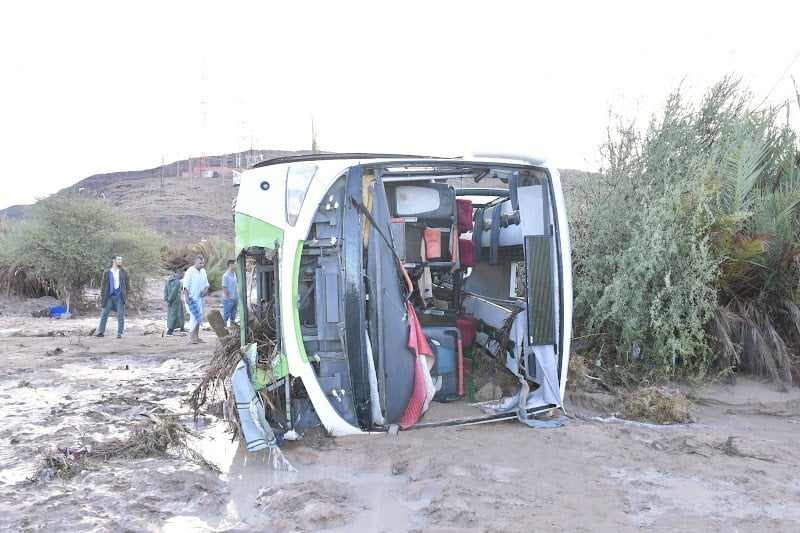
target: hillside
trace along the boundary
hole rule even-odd
[[[238,191],[229,178],[177,178],[173,176],[162,181],[160,177],[110,182],[97,191],[111,204],[136,215],[144,223],[165,236],[167,243],[173,246],[196,243],[205,238],[214,236],[233,239],[233,231],[232,202]]]
[[[82,194],[103,198],[112,205],[133,213],[146,224],[165,236],[167,243],[172,246],[196,243],[207,237],[233,238],[232,202],[239,190],[231,184],[231,178],[175,177],[179,168],[183,175],[190,166],[188,159],[164,165],[162,179],[162,167],[133,171],[124,171],[92,175],[59,192],[70,190],[80,190]],[[275,150],[244,152],[242,158],[258,161],[279,157],[309,153]],[[0,219],[21,220],[30,214],[33,205],[16,205],[0,211]],[[209,156],[207,160],[208,167],[225,166],[223,156]],[[225,156],[229,166],[236,154]]]

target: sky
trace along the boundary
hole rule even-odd
[[[800,83],[800,2],[769,0],[746,4],[711,1],[487,1],[322,2],[140,0],[135,2],[28,0],[2,3],[0,42],[0,148],[3,184],[0,208],[33,202],[94,174],[152,168],[184,158],[238,152],[249,149],[310,150],[313,130],[320,150],[457,156],[476,151],[522,152],[546,156],[557,168],[600,169],[599,149],[615,114],[644,125],[679,85],[688,97],[697,98],[728,73],[741,78],[758,102],[791,102],[789,121],[800,131],[800,119],[793,79]]]

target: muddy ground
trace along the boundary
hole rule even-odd
[[[156,300],[151,311],[129,314],[124,338],[88,336],[99,320],[97,312],[71,319],[33,318],[30,313],[54,303],[46,299],[0,301],[0,531],[183,531],[315,531],[442,532],[446,531],[519,532],[541,529],[581,531],[800,531],[800,482],[797,474],[800,427],[800,390],[795,386],[787,394],[760,380],[739,378],[736,385],[716,385],[685,392],[695,398],[695,424],[661,426],[607,419],[611,396],[570,389],[566,401],[567,423],[561,428],[533,429],[513,421],[458,427],[427,428],[380,435],[331,438],[311,430],[300,441],[286,442],[281,451],[297,472],[276,469],[265,452],[249,453],[232,440],[226,423],[210,411],[194,422],[184,401],[202,378],[216,341],[210,329],[202,332],[205,344],[189,345],[185,337],[163,337],[165,310]],[[219,473],[185,458],[153,456],[139,459],[88,460],[77,477],[67,481],[41,471],[41,458],[59,448],[79,449],[83,443],[125,439],[147,413],[166,411],[181,414],[181,421],[204,437],[191,444],[220,469]],[[210,297],[208,309],[219,305],[217,297]]]

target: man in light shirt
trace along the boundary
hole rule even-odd
[[[237,316],[238,298],[236,270],[236,261],[230,258],[227,262],[227,269],[222,277],[222,286],[223,292],[222,299],[223,311],[222,316],[226,326],[230,327],[234,325]]]

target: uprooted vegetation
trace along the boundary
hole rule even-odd
[[[201,408],[212,399],[221,398],[226,405],[235,407],[230,379],[238,363],[244,356],[240,342],[240,332],[238,324],[230,327],[228,336],[218,338],[214,352],[202,381],[192,392],[188,403],[197,417]],[[265,320],[259,320],[254,316],[250,317],[248,337],[254,339],[256,351],[255,371],[269,381],[273,364],[276,355],[276,326],[272,314],[267,312]],[[231,407],[226,411],[233,433],[233,438],[241,440],[241,427],[237,409]],[[262,389],[257,391],[266,406],[274,408],[275,402],[268,391]]]
[[[102,462],[115,459],[140,459],[153,456],[185,458],[216,472],[220,471],[217,466],[208,461],[191,447],[190,440],[200,438],[198,434],[181,423],[178,415],[151,413],[133,427],[128,438],[106,442],[84,442],[76,447],[57,448],[48,450],[40,460],[30,481],[37,482],[47,482],[57,478],[63,481],[69,480],[83,472],[96,468],[95,460]]]
[[[681,424],[694,422],[693,403],[678,389],[670,389],[666,387],[648,386],[631,391],[619,398],[615,404],[618,417],[626,419],[659,424]]]
[[[615,417],[634,421],[661,424],[681,424],[694,422],[694,403],[678,388],[672,388],[664,385],[658,386],[631,386],[627,388],[611,388],[606,386],[599,377],[593,374],[600,368],[587,362],[586,357],[576,356],[570,359],[568,374],[568,383],[572,390],[580,390],[592,393],[606,391],[612,392],[616,398],[611,405]]]

